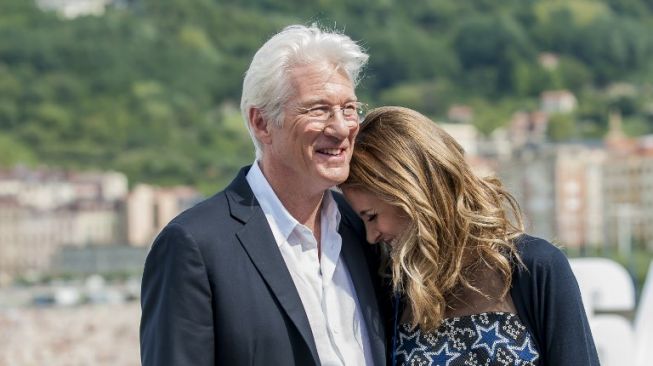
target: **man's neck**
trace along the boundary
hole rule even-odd
[[[320,228],[321,210],[326,190],[321,190],[310,187],[308,187],[299,180],[294,184],[290,184],[286,181],[279,181],[274,178],[281,175],[273,174],[269,174],[269,172],[259,161],[259,166],[263,174],[281,203],[290,214],[301,224],[309,228],[314,234],[319,244],[320,240]]]

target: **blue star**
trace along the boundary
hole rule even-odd
[[[448,343],[445,343],[438,351],[432,352],[427,352],[424,354],[430,361],[430,365],[442,365],[449,366],[450,362],[451,362],[459,356],[461,355],[461,353],[455,352],[450,352]]]
[[[480,348],[485,348],[488,352],[491,359],[493,359],[496,351],[497,346],[500,344],[508,344],[509,340],[499,333],[498,326],[499,328],[499,322],[495,322],[491,327],[485,328],[477,324],[476,326],[478,335],[478,338],[472,346],[473,349]]]
[[[419,342],[420,332],[418,328],[413,334],[409,336],[402,332],[400,332],[399,337],[399,344],[397,348],[399,350],[396,354],[398,357],[402,353],[405,357],[405,361],[407,362],[410,360],[414,353],[426,351],[426,346]]]
[[[537,351],[534,347],[531,341],[530,337],[526,337],[525,341],[520,347],[512,346],[508,347],[512,354],[516,357],[517,363],[518,366],[522,362],[533,362],[539,358],[539,355]]]

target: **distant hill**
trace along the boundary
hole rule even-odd
[[[507,122],[513,111],[536,109],[541,92],[567,89],[579,98],[579,108],[566,123],[576,124],[573,135],[557,132],[551,136],[558,139],[596,137],[604,133],[609,110],[620,109],[627,129],[631,134],[653,133],[653,2],[630,0],[573,0],[507,1],[473,0],[360,1],[326,0],[313,3],[294,0],[223,1],[199,0],[124,0],[108,6],[103,15],[65,18],[52,11],[43,11],[28,0],[2,0],[0,8],[0,164],[50,164],[71,167],[113,168],[126,172],[132,180],[162,184],[191,183],[208,193],[224,186],[240,166],[253,161],[253,148],[238,112],[242,76],[256,49],[271,35],[287,24],[316,22],[342,30],[365,46],[371,57],[358,96],[373,105],[398,104],[413,107],[438,119],[445,119],[450,105],[468,105],[474,109],[474,124],[486,133]]]

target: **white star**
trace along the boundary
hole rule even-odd
[[[473,349],[480,348],[484,348],[488,351],[490,358],[494,358],[495,353],[497,345],[502,344],[508,344],[509,340],[499,333],[498,329],[499,325],[499,322],[495,322],[491,327],[485,328],[477,324],[476,325],[477,332],[478,334],[478,338],[472,346]],[[494,330],[493,334],[490,333]]]
[[[405,334],[407,333],[400,332],[399,337],[399,342],[397,356],[401,354],[405,355],[405,361],[408,362],[411,358],[415,352],[426,351],[426,346],[419,342],[420,331],[418,328],[411,336]],[[414,340],[416,347],[409,346],[408,353],[405,347],[406,344]]]
[[[520,347],[514,346],[510,346],[508,347],[511,352],[515,357],[518,365],[522,362],[532,362],[538,359],[539,355],[537,351],[534,347],[531,341],[530,337],[526,337],[525,341]]]
[[[438,351],[432,352],[426,352],[424,355],[429,358],[432,365],[442,365],[443,360],[445,362],[445,366],[449,366],[450,362],[451,362],[462,354],[458,352],[450,352],[448,343],[445,343]]]

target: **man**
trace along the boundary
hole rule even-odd
[[[374,257],[365,243],[363,227],[340,195],[328,189],[346,180],[355,137],[359,128],[359,105],[354,90],[358,74],[368,57],[357,44],[344,35],[322,31],[316,27],[291,26],[271,38],[255,55],[244,80],[241,109],[256,148],[257,159],[251,167],[245,167],[226,189],[175,218],[156,239],[146,261],[142,289],[141,358],[144,365],[380,365],[386,364],[384,331],[375,290]]]

